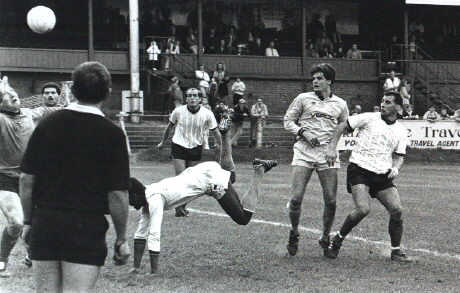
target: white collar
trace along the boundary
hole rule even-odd
[[[100,109],[94,106],[87,105],[83,105],[73,102],[75,103],[71,103],[65,108],[68,110],[76,111],[79,112],[92,114],[97,115],[104,117],[106,117],[105,116]]]

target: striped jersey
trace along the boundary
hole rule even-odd
[[[170,122],[176,126],[174,135],[171,141],[186,148],[190,149],[202,145],[204,140],[205,131],[209,129],[213,129],[217,127],[217,123],[212,112],[204,107],[200,107],[198,111],[194,114],[188,110],[187,105],[176,107],[171,115]]]
[[[381,117],[381,113],[372,113],[365,113],[348,117],[348,123],[351,128],[358,130],[357,140],[357,144],[353,149],[350,161],[365,169],[373,172],[377,174],[385,174],[388,170],[392,168],[393,160],[392,156],[394,152],[399,155],[406,155],[406,148],[408,131],[398,120],[391,124],[387,124]]]

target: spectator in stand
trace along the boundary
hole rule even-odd
[[[312,16],[312,20],[309,26],[308,25],[309,30],[308,34],[312,39],[314,41],[321,36],[321,34],[324,30],[324,26],[322,22],[320,20],[320,15],[316,13],[315,12]]]
[[[430,106],[428,111],[424,114],[423,119],[424,119],[430,122],[435,122],[435,121],[440,119],[440,117],[436,110],[434,106]]]
[[[384,84],[383,87],[384,92],[397,91],[398,91],[398,87],[400,86],[401,81],[397,76],[396,78],[396,74],[394,70],[391,70],[388,78],[386,79]],[[410,99],[410,96],[409,97]]]
[[[398,87],[398,91],[400,94],[403,100],[403,105],[408,104],[410,104],[410,100],[411,96],[410,97],[409,91],[407,85],[407,81],[406,79],[402,79]]]
[[[344,55],[343,49],[341,45],[340,44],[337,48],[337,52],[335,52],[334,57],[335,58],[345,58],[345,53]]]
[[[197,53],[198,47],[197,42],[198,40],[193,28],[189,26],[188,30],[188,34],[187,34],[185,39],[187,48],[191,53],[196,55]]]
[[[164,115],[168,114],[174,110],[177,107],[183,104],[183,93],[179,85],[179,81],[178,77],[172,77],[171,79],[171,83],[165,95],[165,97],[163,109],[162,114]]]
[[[306,57],[309,58],[319,58],[319,55],[317,51],[315,50],[314,45],[312,42],[310,42],[307,44]]]
[[[207,97],[209,90],[210,84],[209,86],[210,78],[207,72],[205,72],[204,67],[205,66],[201,64],[200,66],[199,64],[199,69],[195,71],[195,76],[196,78],[199,82],[199,89],[201,93],[203,98]]]
[[[216,32],[215,28],[211,28],[208,35],[205,36],[203,40],[204,52],[208,54],[213,54],[217,53],[217,49],[219,46],[219,40],[216,34]]]
[[[243,99],[244,91],[245,93],[246,87],[244,83],[243,83],[239,77],[237,77],[231,88],[231,90],[233,94],[233,104],[234,106],[238,104],[241,99]]]
[[[380,112],[380,106],[374,106],[373,108],[373,112]]]
[[[262,20],[262,15],[259,13],[258,12],[257,18],[255,22],[255,23],[254,33],[257,35],[261,35],[265,29],[265,25],[263,19]]]
[[[268,109],[261,98],[258,98],[256,103],[251,107],[250,118],[251,116],[251,135],[250,139],[251,139],[249,146],[255,146],[256,142],[256,138],[257,122],[260,118],[262,125],[262,129],[265,125],[265,120],[268,116]]]
[[[228,108],[222,100],[219,104],[217,104],[213,111],[214,116],[218,124],[220,123],[222,116],[222,114],[226,113],[228,109]]]
[[[152,68],[153,70],[157,70],[158,65],[157,64],[159,59],[158,56],[161,52],[156,42],[157,41],[152,41],[149,48],[146,50],[149,56],[149,60],[152,64]]]
[[[403,104],[404,110],[403,115],[403,119],[419,119],[419,116],[413,112],[413,108],[411,104],[405,104],[404,106]]]
[[[321,52],[320,57],[323,58],[334,58],[331,52],[330,52],[328,47],[326,46],[324,46],[322,51]]]
[[[243,123],[245,118],[250,117],[250,111],[244,99],[240,99],[237,105],[233,107],[234,113],[232,117],[231,133],[232,135],[232,146],[236,147],[238,143],[238,138],[239,138],[243,131]]]
[[[417,48],[416,37],[415,35],[411,35],[409,41],[408,59],[411,60],[416,60],[417,58],[417,51],[416,53]]]
[[[218,104],[221,101],[225,101],[226,96],[229,94],[228,85],[229,81],[229,77],[225,70],[225,66],[224,63],[220,62],[216,64],[216,69],[213,74],[213,78],[215,82],[216,86],[215,97]]]
[[[451,120],[451,118],[447,111],[447,108],[446,107],[442,107],[439,115],[440,116],[440,120]]]
[[[360,105],[355,105],[350,115],[350,116],[354,116],[362,113],[362,109]]]
[[[332,44],[330,40],[327,36],[325,31],[322,31],[320,37],[316,39],[315,48],[318,53],[319,51],[320,56],[323,57],[320,52],[323,52],[325,47],[328,49],[328,52],[333,52],[333,48]]]
[[[460,122],[460,109],[456,111],[455,111],[453,116],[451,116],[451,119],[455,120],[456,122]]]
[[[331,15],[326,16],[325,25],[325,29],[327,36],[333,43],[334,44],[341,44],[342,42],[341,36],[339,32],[337,30],[336,20],[334,15],[331,14]]]
[[[169,70],[170,68],[170,58],[169,54],[173,55],[174,60],[175,60],[175,56],[174,55],[180,54],[180,41],[175,39],[176,38],[171,38],[169,39],[168,40],[168,48],[167,46],[166,52],[168,55],[166,56],[165,67],[164,65],[165,70]]]
[[[351,48],[348,50],[347,55],[347,59],[362,59],[362,55],[359,49],[358,48],[357,44],[353,44]]]
[[[417,38],[415,39],[421,40],[423,43],[424,37],[424,24],[421,22],[417,20],[415,20],[410,24],[408,28],[409,32],[409,35],[415,35],[413,36]]]
[[[256,37],[254,42],[249,43],[249,51],[251,55],[264,56],[265,54],[265,49],[262,45],[262,41],[260,37]]]
[[[216,54],[229,54],[228,47],[226,46],[226,42],[223,38],[222,40],[221,38],[219,46],[217,49]]]
[[[226,46],[227,48],[228,54],[235,54],[236,52],[237,42],[237,38],[235,32],[235,27],[233,26],[231,26],[228,33],[225,37]]]
[[[270,41],[268,49],[267,47],[265,51],[265,56],[274,57],[279,57],[279,55],[277,49],[276,50],[274,41]]]

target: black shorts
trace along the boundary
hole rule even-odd
[[[388,176],[389,173],[383,174],[377,174],[361,167],[353,163],[350,163],[347,170],[347,191],[352,194],[352,186],[359,184],[363,184],[369,187],[369,193],[371,197],[375,198],[378,192],[392,187],[396,187],[393,183],[393,179],[389,179]]]
[[[30,243],[31,259],[41,261],[64,261],[73,263],[97,266],[103,266],[107,255],[107,247],[105,239],[109,225],[104,215],[49,209],[36,208],[33,212]]]
[[[171,150],[171,154],[173,159],[179,159],[187,161],[201,161],[202,157],[202,147],[201,145],[190,149],[174,143],[172,143]]]
[[[0,190],[13,192],[19,194],[19,177],[13,177],[2,174],[0,174]]]

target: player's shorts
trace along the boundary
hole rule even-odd
[[[369,193],[373,199],[375,198],[378,192],[392,187],[396,187],[393,183],[393,179],[388,178],[389,173],[383,174],[377,174],[371,171],[365,169],[361,167],[354,163],[350,163],[347,170],[347,191],[352,194],[352,186],[359,184],[363,184],[369,187]]]
[[[0,174],[0,190],[13,192],[19,194],[19,177],[13,177],[2,174]]]
[[[107,255],[107,248],[105,238],[109,225],[104,215],[100,215],[88,213],[81,213],[73,211],[66,211],[53,209],[35,208],[33,213],[30,243],[31,259],[41,261],[64,261],[73,263],[97,266],[103,266]]]
[[[315,169],[318,171],[322,171],[328,169],[340,168],[340,161],[338,155],[334,165],[330,167],[326,160],[326,154],[328,146],[327,144],[321,145],[317,147],[313,148],[307,145],[306,141],[299,141],[294,145],[293,152],[294,152],[292,164],[290,165],[305,167],[311,169]]]
[[[175,159],[179,159],[187,161],[201,161],[202,157],[202,147],[201,145],[190,149],[174,143],[172,143],[171,152],[172,158]]]

